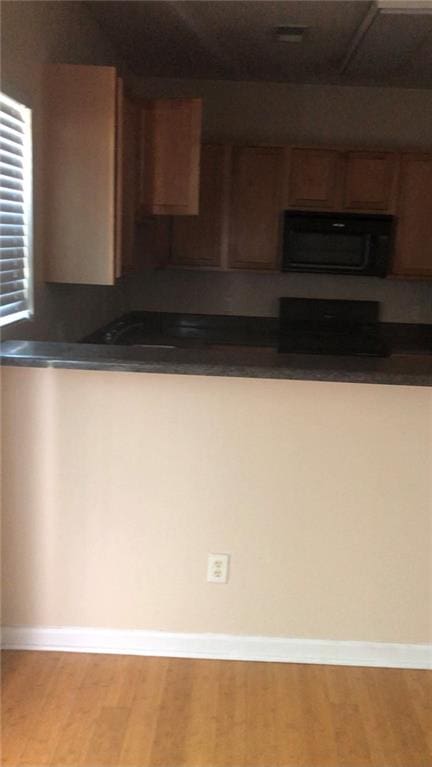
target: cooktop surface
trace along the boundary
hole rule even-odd
[[[388,356],[389,349],[381,334],[379,320],[379,306],[378,302],[312,299],[280,298],[280,324],[279,351],[285,353],[294,353],[351,356]]]

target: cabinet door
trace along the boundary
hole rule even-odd
[[[344,208],[352,210],[377,211],[388,212],[392,211],[394,207],[396,187],[397,155],[393,153],[383,152],[347,152],[346,157],[344,194]]]
[[[203,145],[201,152],[201,163],[199,215],[193,216],[175,217],[173,224],[172,263],[177,265],[206,266],[216,267],[221,266],[224,232],[227,177],[230,148],[222,145]]]
[[[112,67],[69,65],[48,65],[44,73],[44,97],[43,124],[45,143],[44,188],[45,224],[45,277],[47,281],[64,283],[109,285],[115,283],[116,257],[115,219],[117,202],[116,177],[117,82],[116,70]]]
[[[284,153],[283,149],[260,147],[234,148],[230,196],[229,239],[229,266],[236,268],[273,270],[277,268],[279,257],[279,234],[282,203],[281,197]]]
[[[136,258],[136,250],[134,246],[138,199],[138,143],[139,115],[138,108],[135,102],[125,96],[122,103],[122,129],[119,138],[121,142],[121,163],[118,181],[121,188],[121,216],[117,232],[120,236],[121,260],[121,273],[125,274],[136,271],[137,267]]]
[[[293,148],[290,153],[287,207],[309,208],[316,209],[332,209],[336,207],[336,199],[339,170],[340,155],[337,151],[329,150]]]
[[[420,154],[408,154],[403,156],[401,164],[400,188],[397,212],[397,228],[395,258],[392,273],[399,276],[414,277],[427,277],[432,278],[432,155]]]
[[[199,206],[199,177],[202,103],[201,99],[172,99],[146,102],[141,111],[140,207],[144,215],[197,215]]]

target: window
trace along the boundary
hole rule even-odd
[[[32,315],[32,178],[31,114],[31,110],[0,93],[0,280],[0,327]]]

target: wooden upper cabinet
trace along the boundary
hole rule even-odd
[[[339,165],[340,153],[333,150],[328,150],[301,148],[292,148],[289,157],[289,163],[287,207],[322,209],[332,209],[336,207],[336,198],[339,174]]]
[[[397,215],[397,228],[395,256],[392,273],[398,276],[413,277],[427,277],[432,278],[432,154],[407,154],[402,156]]]
[[[288,186],[286,202],[288,208],[310,208],[316,210],[347,210],[371,212],[393,212],[395,203],[398,165],[398,158],[395,153],[389,152],[351,151],[346,153],[336,150],[301,148],[292,148],[289,154]]]
[[[279,258],[279,235],[282,204],[282,187],[284,152],[282,148],[254,147],[243,147],[233,149],[232,171],[230,195],[229,245],[229,267],[272,270],[277,269]]]
[[[348,152],[345,156],[345,175],[343,204],[345,209],[371,211],[390,212],[394,209],[397,175],[397,155],[390,152],[377,152],[361,151],[359,152]]]
[[[145,102],[141,108],[140,143],[140,210],[145,215],[197,215],[199,206],[200,145],[201,139],[202,99],[165,99]]]
[[[225,215],[230,154],[230,147],[221,145],[203,145],[201,152],[201,166],[199,212],[199,216],[178,216],[173,219],[172,255],[171,262],[176,265],[205,266],[220,267],[222,262],[222,252],[225,239],[224,235]]]
[[[118,223],[117,233],[120,239],[118,248],[121,249],[121,256],[120,263],[117,263],[117,273],[126,274],[137,270],[136,255],[134,245],[136,230],[135,224],[137,215],[138,197],[138,164],[139,112],[136,102],[123,95],[122,106],[122,118],[119,122],[118,141],[118,186],[121,191],[118,203],[119,211],[117,219]]]
[[[121,107],[121,91],[118,87],[116,71],[113,67],[70,65],[48,65],[44,74],[44,96],[43,127],[45,143],[44,154],[44,200],[45,222],[45,277],[47,281],[66,283],[110,285],[114,283],[119,269],[117,248],[119,241],[117,234],[119,204],[117,182],[118,171],[116,153],[118,112]]]

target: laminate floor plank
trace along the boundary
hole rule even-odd
[[[23,667],[17,655],[15,669],[16,681],[10,680],[6,686],[7,691],[2,697],[2,767],[17,767],[28,742],[30,735],[34,732],[37,718],[40,708],[44,705],[53,677],[61,660],[60,653],[50,653],[50,658],[43,658],[44,654],[30,652],[24,660]]]
[[[130,716],[128,720],[123,743],[119,758],[119,767],[148,767],[150,763],[150,754],[153,744],[162,696],[165,685],[165,680],[170,659],[162,658],[154,658],[138,657],[133,659],[129,698]],[[125,699],[120,698],[119,702]]]
[[[407,670],[404,676],[408,687],[409,697],[413,702],[414,708],[420,725],[427,743],[428,749],[432,756],[432,674],[426,677],[421,670]]]
[[[348,703],[339,703],[337,704],[331,704],[331,710],[335,732],[336,748],[339,763],[348,765],[351,767],[370,767],[371,763],[370,752],[365,728],[360,709],[356,704]]]
[[[85,754],[81,760],[80,765],[90,765],[93,767],[117,767],[119,763],[119,757],[122,747],[130,713],[130,709],[126,707],[112,706],[101,706],[99,713],[95,722],[91,738]]]
[[[413,670],[136,657],[132,656],[7,651],[2,654],[3,724],[2,767],[432,767],[432,672]]]
[[[249,664],[246,669],[246,696],[245,761],[245,767],[273,767],[277,762],[278,758],[276,733],[273,725],[275,713],[275,700],[272,687],[272,670],[269,664],[261,662]]]
[[[57,743],[63,731],[64,726],[85,676],[91,657],[84,658],[72,653],[67,653],[62,656],[44,702],[33,721],[33,725],[19,763],[19,767],[32,767],[36,765],[43,767],[50,764]]]
[[[368,673],[361,667],[346,668],[349,688],[349,698],[357,705],[362,721],[365,732],[370,755],[370,764],[385,767],[393,767],[395,763],[396,744],[386,711],[381,706],[375,691],[375,679],[377,669],[373,668],[367,669]]]
[[[220,663],[213,661],[203,660],[199,663],[195,663],[192,669],[192,684],[189,695],[189,716],[186,723],[180,763],[188,767],[213,767],[213,758],[216,735],[216,713],[218,700],[219,672]]]
[[[165,679],[165,683],[159,708],[150,756],[150,767],[170,767],[171,763],[174,767],[183,767],[184,763],[183,756],[185,749],[185,740],[191,708],[191,697],[193,682],[193,671],[196,661],[188,659],[178,659],[169,661]]]
[[[404,674],[395,675],[389,673],[390,669],[380,669],[379,681],[375,688],[384,709],[390,712],[389,717],[396,744],[396,754],[409,753],[412,761],[412,767],[430,767],[432,763],[432,755],[429,751],[426,739],[418,720],[417,713],[414,706],[411,707],[410,716],[406,716],[406,705],[409,698],[408,688]],[[401,767],[407,767],[402,763]]]
[[[329,666],[324,670],[323,676],[333,722],[338,758],[342,762],[354,767],[368,767],[371,763],[371,756],[364,723],[361,704],[356,700],[355,690],[350,682],[350,676],[347,672],[351,670],[345,667]]]
[[[320,767],[332,767],[339,762],[336,738],[336,729],[334,725],[333,714],[327,692],[326,681],[319,666],[311,665],[298,667],[298,672],[301,678],[301,685],[303,692],[301,697],[303,704],[303,715],[308,724],[308,736],[306,741],[310,765],[320,765]]]
[[[118,656],[102,655],[92,655],[90,659],[84,655],[83,662],[86,666],[86,672],[78,690],[76,697],[57,741],[50,763],[50,767],[77,767],[82,764],[93,735],[94,728],[97,724],[100,711],[106,693],[110,688],[113,672]]]
[[[303,712],[301,679],[299,673],[299,666],[292,664],[272,664],[272,686],[275,698],[274,725],[277,748],[277,767],[310,767],[309,750],[307,745],[310,729],[310,725]]]
[[[247,727],[246,684],[247,664],[234,661],[220,661],[218,667],[218,683],[215,740],[213,754],[213,761],[214,767],[225,767],[231,764],[237,767],[244,767],[246,755]]]

